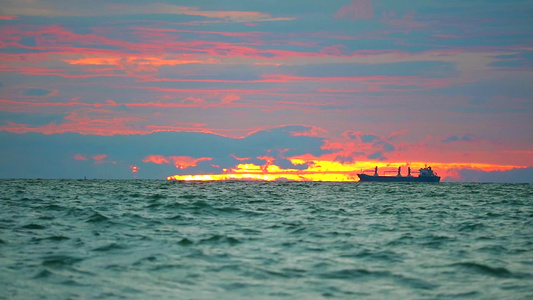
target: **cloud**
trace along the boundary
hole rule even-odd
[[[373,134],[369,134],[358,131],[348,130],[343,133],[344,140],[338,141],[340,142],[330,144],[331,149],[337,149],[338,153],[335,159],[337,161],[349,162],[354,160],[354,158],[361,158],[373,160],[378,160],[382,161],[387,159],[384,153],[389,153],[395,151],[395,146],[390,142],[400,133],[393,133],[388,137],[383,137]]]
[[[290,158],[299,146],[290,144],[296,136],[315,139],[297,141],[311,144],[304,154],[329,155],[338,162],[357,162],[370,159],[404,161],[415,157],[430,161],[462,161],[525,165],[531,163],[531,155],[511,151],[529,149],[532,84],[529,76],[533,60],[529,46],[527,5],[521,0],[482,6],[479,1],[430,3],[413,1],[395,4],[369,0],[311,1],[302,6],[286,1],[272,5],[265,1],[221,1],[215,5],[202,1],[159,1],[3,0],[2,15],[19,16],[16,21],[2,17],[0,35],[0,73],[2,77],[0,129],[20,133],[67,134],[73,132],[91,135],[143,135],[133,147],[147,146],[153,132],[181,131],[170,138],[182,139],[184,131],[203,137],[216,133],[234,147],[217,155],[207,151],[201,155],[186,150],[190,145],[172,144],[172,152],[167,152],[167,144],[126,159],[128,152],[114,153],[104,143],[102,149],[64,153],[66,158],[79,166],[103,170],[112,164],[95,165],[92,156],[104,153],[109,156],[101,161],[116,161],[116,167],[130,165],[140,166],[140,177],[177,170],[172,157],[212,157],[214,161],[203,161],[177,172],[216,171],[221,168],[234,166],[237,162],[229,153],[258,165],[267,163],[257,157],[271,157],[278,166],[294,169],[310,167],[311,160],[296,165]],[[393,140],[387,132],[403,129],[410,131],[410,140]],[[288,120],[296,124],[306,124],[306,130],[284,128],[264,133]],[[274,137],[281,137],[278,150],[259,143],[255,136],[262,136],[273,144]],[[159,164],[141,161],[148,155],[160,155],[170,162]],[[339,137],[347,129],[363,130],[357,138]],[[72,160],[76,154],[84,154],[88,160]],[[427,146],[425,136],[434,137]],[[319,143],[321,137],[327,137],[327,142]],[[235,145],[251,148],[247,152]]]
[[[55,95],[59,92],[56,90],[52,90],[36,88],[28,88],[23,91],[24,95],[33,96],[44,97],[48,97],[54,95]]]
[[[142,56],[130,55],[121,55],[123,56],[93,57],[86,57],[78,59],[66,59],[64,61],[71,65],[107,66],[112,66],[118,70],[123,70],[132,75],[134,74],[155,73],[161,66],[173,66],[189,64],[198,64],[211,63],[211,62],[199,60],[191,60],[168,58],[151,57],[146,55]]]
[[[16,16],[0,16],[0,20],[16,20],[19,18]]]
[[[82,154],[76,154],[75,156],[74,154],[74,159],[77,160],[81,160],[85,161],[89,159],[84,155]]]
[[[170,156],[166,157],[161,155],[147,155],[142,161],[146,163],[149,162],[157,164],[172,163],[174,164],[176,168],[180,169],[184,169],[197,166],[197,163],[203,161],[209,161],[213,159],[211,157],[207,157],[195,158],[188,156]]]
[[[367,158],[373,160],[377,160],[382,161],[386,159],[387,158],[383,155],[383,151],[378,151],[376,152],[371,154],[367,156]]]
[[[64,0],[59,0],[52,3],[48,3],[44,1],[34,0],[29,6],[25,1],[7,0],[3,8],[4,13],[12,15],[54,17],[88,17],[109,16],[148,15],[182,15],[196,17],[197,21],[208,19],[222,20],[226,22],[241,22],[245,23],[252,22],[285,21],[290,21],[295,19],[292,17],[274,17],[270,14],[256,11],[214,10],[207,10],[192,6],[184,6],[162,3],[139,4],[135,3],[131,3],[127,5],[106,5],[106,9],[102,9],[102,5],[98,5],[98,1],[89,3],[84,1]],[[17,19],[10,16],[2,16],[0,19],[9,20]]]
[[[463,169],[455,170],[458,174],[459,178],[453,179],[453,181],[476,182],[483,182],[506,183],[526,183],[533,184],[533,167],[526,168],[515,168],[510,170],[504,171],[484,171],[469,169]]]
[[[460,136],[454,135],[450,136],[441,141],[443,142],[441,143],[445,143],[462,142],[470,142],[475,140],[475,138],[473,135],[469,134],[467,135]]]
[[[108,155],[106,154],[89,155],[83,154],[75,154],[73,157],[74,160],[79,161],[91,161],[95,164],[98,165],[110,163],[108,164],[114,164],[118,163],[116,161],[108,160]]]
[[[188,103],[186,102],[193,103],[203,103],[204,101],[204,99],[198,97],[194,97],[190,96],[191,97],[187,97],[181,101],[183,102],[181,103]]]
[[[171,161],[164,156],[160,155],[148,155],[150,156],[147,156],[141,161],[145,162],[149,162],[157,164],[167,164]]]
[[[378,136],[370,134],[364,134],[360,136],[361,141],[365,143],[370,143],[376,140],[379,140],[380,138]]]
[[[415,21],[414,22],[414,18],[416,13],[415,11],[410,11],[406,13],[405,14],[402,18],[396,18],[396,13],[392,11],[388,11],[383,13],[383,16],[381,21],[385,24],[396,27],[406,27],[410,28],[421,27],[425,27],[426,25],[422,23]]]
[[[313,130],[313,127],[299,126],[284,126],[256,131],[243,138],[229,138],[211,134],[186,132],[161,132],[143,135],[94,136],[71,133],[47,135],[35,133],[19,134],[0,132],[0,140],[11,146],[0,148],[0,178],[95,178],[164,178],[176,174],[219,174],[217,178],[226,178],[228,174],[256,174],[248,178],[262,179],[289,178],[293,180],[355,180],[356,173],[362,168],[405,166],[405,162],[392,162],[384,156],[396,150],[387,137],[354,131],[345,133],[346,139],[341,142],[332,142],[320,137],[292,134]],[[497,170],[509,170],[516,167],[465,163],[430,163],[439,173],[450,180],[480,181],[493,180],[514,180],[504,172],[492,174],[490,179],[485,172]],[[473,173],[463,173],[464,169],[477,170]],[[528,173],[520,173],[515,176],[529,176]],[[245,178],[232,175],[227,178]],[[411,162],[419,165],[423,163]]]
[[[349,4],[343,6],[335,13],[334,17],[340,19],[348,19],[352,20],[367,19],[371,19],[374,15],[372,0],[352,0]]]
[[[286,126],[257,131],[243,138],[229,138],[216,135],[197,132],[160,132],[143,135],[122,135],[106,136],[84,135],[75,133],[53,134],[48,135],[37,133],[16,134],[0,131],[0,140],[11,146],[0,149],[0,178],[84,178],[131,178],[131,166],[138,166],[137,178],[165,178],[170,175],[185,172],[190,174],[209,173],[220,173],[225,168],[232,168],[241,162],[235,158],[247,158],[260,164],[266,163],[256,157],[272,157],[283,166],[297,166],[286,161],[286,157],[310,153],[319,156],[329,151],[321,149],[324,140],[320,137],[302,136],[293,136],[292,132],[304,132],[313,128],[302,126]],[[37,148],[39,155],[34,155]],[[302,169],[305,164],[297,167]]]
[[[108,155],[106,154],[99,154],[91,157],[95,165],[96,164],[117,164],[117,161],[111,160],[108,159]]]
[[[221,101],[222,104],[228,104],[232,103],[241,99],[241,96],[234,94],[229,94],[225,96]]]

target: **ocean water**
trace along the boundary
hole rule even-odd
[[[257,182],[194,182],[182,183],[142,180],[109,181],[91,180],[0,180],[0,299],[533,299],[533,184],[441,183],[437,184],[379,183]]]

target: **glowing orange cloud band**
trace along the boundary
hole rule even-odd
[[[153,155],[149,155],[143,159],[143,162],[148,162],[158,164],[166,164],[173,163],[176,168],[183,169],[196,166],[198,162],[203,161],[208,161],[213,159],[209,157],[195,158],[187,156],[171,156]]]
[[[224,174],[176,175],[168,176],[166,180],[193,181],[245,180],[251,180],[274,181],[278,180],[301,181],[328,181],[332,182],[353,181],[358,181],[357,173],[371,172],[375,166],[381,169],[380,175],[386,175],[386,171],[395,172],[398,167],[405,167],[405,170],[409,165],[414,170],[426,164],[419,162],[414,162],[409,164],[392,162],[370,161],[360,161],[356,163],[343,164],[339,162],[322,160],[306,161],[295,158],[290,159],[294,165],[304,164],[308,164],[308,168],[304,170],[290,169],[283,169],[273,163],[269,159],[266,165],[244,164],[238,164],[235,168],[227,169],[223,169]],[[447,177],[460,180],[458,172],[459,169],[473,169],[485,171],[504,171],[516,168],[520,168],[522,166],[480,164],[450,163],[431,163],[435,170],[439,170],[443,179]]]

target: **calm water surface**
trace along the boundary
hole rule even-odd
[[[11,299],[336,299],[533,299],[533,184],[462,184],[454,183],[426,184],[363,183],[229,182],[174,183],[163,181],[133,180],[124,181],[69,180],[0,180],[0,299]]]

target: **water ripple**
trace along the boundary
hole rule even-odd
[[[385,184],[294,182],[220,182],[182,183],[148,180],[0,180],[0,299],[106,299],[111,298],[160,299],[529,299],[533,294],[532,252],[533,246],[533,185],[477,184]]]

